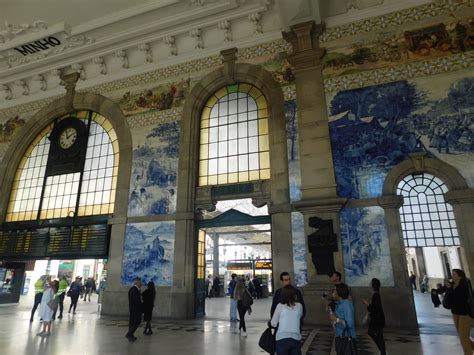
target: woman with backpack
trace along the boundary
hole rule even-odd
[[[372,297],[370,303],[366,300],[362,299],[362,302],[367,306],[367,310],[369,314],[368,334],[373,340],[377,346],[379,350],[381,355],[386,355],[386,350],[385,343],[383,333],[383,329],[385,326],[385,318],[380,295],[379,293],[381,285],[380,280],[374,277],[371,281],[371,287],[373,291]]]
[[[237,302],[237,308],[239,315],[240,322],[239,325],[239,330],[244,338],[248,335],[246,333],[245,314],[247,311],[251,314],[251,306],[253,303],[253,299],[246,287],[242,278],[239,278],[237,281],[234,293],[234,298]]]
[[[465,355],[472,355],[472,351],[474,350],[474,344],[470,339],[470,332],[473,314],[469,304],[469,300],[471,296],[471,291],[464,271],[459,269],[452,269],[452,277],[453,283],[448,285],[451,291],[446,293],[446,302],[451,311],[456,329]],[[443,299],[443,305],[445,303]]]

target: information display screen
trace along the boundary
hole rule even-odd
[[[99,225],[73,226],[14,230],[0,230],[0,259],[29,259],[27,260],[50,258],[58,259],[73,258],[102,258],[108,256],[109,234],[109,226],[105,224]]]

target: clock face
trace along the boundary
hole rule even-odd
[[[72,127],[68,127],[63,130],[59,135],[59,146],[63,149],[68,149],[72,146],[73,146],[77,139],[78,135],[78,133],[76,129]]]

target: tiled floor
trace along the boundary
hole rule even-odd
[[[37,318],[31,325],[28,321],[32,298],[24,298],[19,305],[0,307],[0,355],[45,354],[51,355],[102,354],[106,355],[125,354],[211,354],[216,355],[253,354],[265,354],[257,345],[260,334],[264,330],[269,316],[270,300],[255,300],[252,315],[246,317],[248,338],[239,337],[238,323],[227,321],[229,306],[229,299],[208,300],[207,318],[203,320],[183,321],[154,321],[154,335],[146,336],[137,330],[138,341],[130,344],[124,337],[128,326],[126,318],[104,317],[97,314],[96,297],[91,304],[80,301],[76,316],[68,314],[62,319],[55,322],[52,336],[46,339],[36,336],[40,325]],[[387,330],[386,335],[388,353],[409,355],[426,354],[461,354],[459,342],[455,332],[449,312],[443,309],[433,309],[428,296],[416,293],[421,335],[415,336]],[[307,354],[325,355],[331,352],[333,334],[330,327],[314,328],[305,327],[303,333]],[[373,343],[366,334],[366,329],[360,328],[358,332],[360,354],[378,354]]]

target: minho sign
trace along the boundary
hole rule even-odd
[[[46,50],[60,45],[62,43],[61,42],[58,38],[51,36],[45,38],[17,47],[13,49],[20,53],[24,56],[26,56],[29,54],[33,54],[43,50]]]

